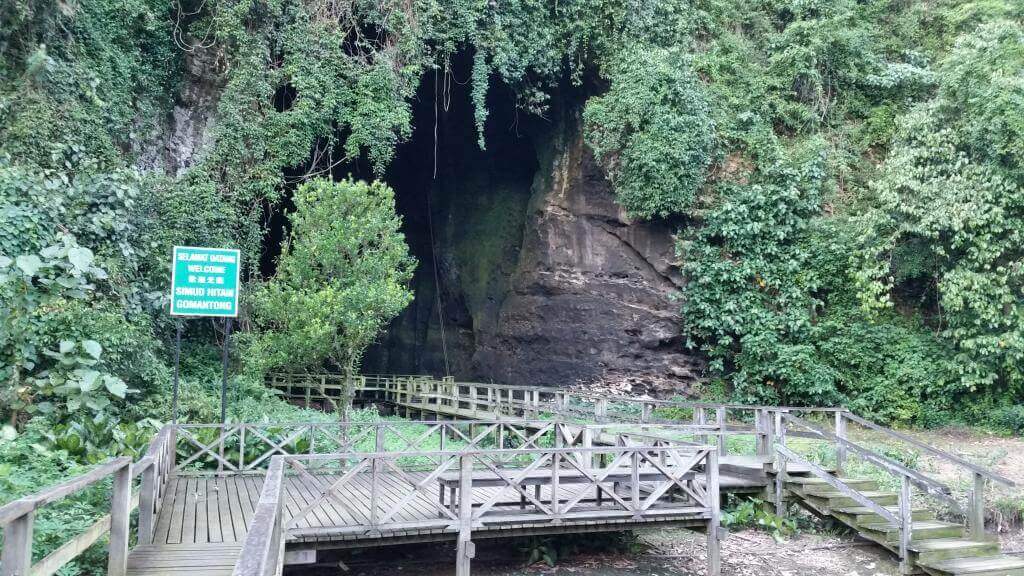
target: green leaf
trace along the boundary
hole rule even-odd
[[[92,251],[84,247],[76,246],[69,249],[68,254],[68,259],[79,271],[86,271],[92,263],[94,258]]]
[[[16,264],[21,271],[27,276],[34,277],[43,264],[39,257],[33,254],[28,255],[21,255],[17,257]]]
[[[74,341],[68,340],[61,340],[59,344],[59,348],[60,354],[66,354],[70,353],[74,349],[76,345]]]
[[[100,375],[98,371],[90,369],[78,369],[73,372],[80,378],[79,385],[79,389],[83,392],[88,392],[94,390],[96,387],[97,381]]]
[[[13,263],[12,259],[6,256],[0,255],[0,269],[4,269],[8,267]]]
[[[115,377],[107,376],[104,379],[104,383],[109,393],[119,398],[124,398],[129,387],[120,379]]]
[[[101,355],[102,351],[102,347],[97,341],[89,339],[82,342],[83,347],[87,353],[95,359],[99,359]]]

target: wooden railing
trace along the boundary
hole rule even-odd
[[[587,448],[603,445],[632,446],[697,446],[712,444],[720,451],[727,435],[742,433],[733,431],[722,432],[711,426],[696,426],[687,424],[659,425],[656,430],[634,425],[612,424],[580,424],[550,421],[508,420],[496,421],[382,421],[370,423],[340,422],[266,424],[183,424],[165,427],[167,438],[176,438],[176,457],[169,469],[176,475],[239,474],[263,474],[274,456],[310,455],[327,453],[422,452],[510,447],[525,448],[542,448],[546,446],[579,446]]]
[[[121,576],[126,573],[129,538],[129,520],[134,501],[131,488],[133,476],[132,460],[126,456],[111,460],[79,476],[35,494],[18,499],[0,507],[0,524],[4,530],[3,552],[0,556],[0,576],[49,576],[74,559],[105,535],[109,534],[108,575]],[[102,517],[85,530],[36,563],[32,563],[34,523],[36,512],[44,506],[96,485],[108,479],[112,479],[110,514]]]
[[[901,433],[884,428],[847,412],[837,413],[837,433],[833,433],[783,410],[779,410],[775,412],[776,419],[777,443],[775,447],[779,460],[775,478],[775,501],[778,515],[783,513],[783,486],[787,479],[786,468],[787,462],[798,462],[809,467],[813,474],[822,478],[842,493],[853,498],[863,506],[867,506],[899,529],[899,552],[902,574],[910,570],[908,547],[912,537],[912,505],[915,488],[924,496],[933,498],[948,506],[953,513],[964,517],[972,539],[985,540],[984,509],[984,489],[986,480],[1013,487],[1013,482],[995,473]],[[957,499],[954,489],[944,483],[894,460],[846,437],[846,419],[863,425],[890,438],[896,438],[923,450],[950,464],[961,468],[974,477],[972,489],[966,495],[966,507]],[[862,460],[891,475],[899,481],[899,516],[894,516],[839,479],[839,474],[850,454],[854,454]],[[786,435],[793,429],[799,429],[836,446],[836,473],[830,473],[796,454],[786,446]]]
[[[473,553],[472,532],[497,524],[540,526],[599,520],[696,519],[706,526],[708,535],[708,575],[719,575],[719,495],[717,451],[714,447],[634,446],[609,446],[601,447],[536,447],[512,449],[351,453],[273,456],[256,514],[258,529],[249,532],[234,576],[263,576],[281,573],[281,552],[287,537],[335,535],[373,531],[378,533],[430,529],[458,534],[457,575],[467,575]],[[369,484],[368,519],[358,524],[319,525],[314,529],[298,527],[311,512],[328,501],[349,511],[354,517],[368,514],[349,509],[345,489],[358,482],[360,494]],[[323,477],[331,478],[328,487],[287,521],[281,511],[281,485],[286,473],[317,486]],[[382,499],[381,477],[386,474],[410,485],[400,498]],[[431,513],[412,520],[397,517],[414,500],[432,505]],[[447,481],[455,495],[447,504],[436,499],[439,481]],[[545,499],[538,486],[543,484],[549,493]],[[473,495],[486,491],[476,504]],[[593,500],[597,494],[604,494],[604,500]],[[519,464],[508,468],[510,460]],[[527,484],[538,487],[534,493]]]
[[[347,389],[371,398],[385,401],[403,408],[407,417],[413,412],[432,412],[451,417],[490,419],[497,417],[520,418],[546,418],[583,423],[679,424],[681,419],[687,420],[694,426],[706,426],[721,433],[756,435],[756,454],[772,457],[772,432],[774,413],[779,407],[722,403],[690,402],[602,395],[588,392],[535,386],[521,386],[455,381],[451,378],[438,379],[428,376],[402,376],[368,375],[358,376],[352,387],[346,387],[344,377],[336,374],[293,374],[275,373],[267,376],[266,383],[293,401],[304,402],[307,407],[317,402],[336,402]],[[823,416],[842,413],[843,408],[783,407],[787,411]],[[723,442],[720,453],[727,454]]]

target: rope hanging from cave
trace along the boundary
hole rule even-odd
[[[429,186],[426,193],[427,204],[428,226],[430,238],[431,254],[435,286],[436,306],[438,313],[440,327],[441,341],[446,377],[450,377],[451,373],[446,343],[446,333],[444,315],[441,296],[441,286],[439,282],[439,276],[432,218],[432,212],[431,199],[433,186]],[[435,66],[434,75],[434,93],[435,99],[434,104],[435,120],[433,130],[434,142],[433,179],[436,183],[437,173],[438,113],[438,87],[437,70]],[[447,93],[448,89],[448,68],[446,63],[444,72],[445,82],[445,110],[448,109]]]

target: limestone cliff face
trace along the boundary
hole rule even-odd
[[[571,113],[554,127],[532,138],[536,166],[532,181],[516,183],[500,177],[508,162],[490,163],[482,159],[464,158],[462,182],[475,180],[475,172],[487,172],[484,183],[470,191],[441,186],[433,191],[435,235],[438,221],[444,223],[433,252],[437,254],[440,297],[433,290],[433,268],[429,249],[416,251],[414,231],[409,238],[421,262],[416,283],[418,300],[395,323],[388,335],[367,356],[364,369],[442,373],[444,369],[437,309],[439,302],[445,317],[445,343],[451,372],[458,377],[508,383],[565,386],[581,383],[631,384],[636,388],[658,392],[685,391],[696,380],[702,362],[683,348],[676,296],[681,280],[675,268],[673,229],[665,223],[633,222],[614,201],[612,189],[581,137],[578,116]]]
[[[664,224],[632,222],[614,201],[610,186],[572,122],[570,128],[556,138],[548,164],[541,165],[526,222],[519,259],[494,332],[481,339],[474,356],[474,368],[484,375],[491,371],[509,375],[511,381],[534,384],[586,382],[631,382],[658,388],[683,388],[695,378],[699,363],[683,351],[679,330],[678,305],[673,299],[681,279],[673,267],[674,245],[671,229]]]
[[[185,54],[185,72],[179,92],[176,96],[173,109],[155,134],[144,140],[140,148],[136,166],[145,170],[158,170],[177,177],[198,161],[201,153],[208,146],[217,103],[223,90],[222,55],[218,48],[200,48]]]

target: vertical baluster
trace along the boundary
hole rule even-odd
[[[111,521],[109,537],[108,565],[107,576],[122,576],[126,573],[129,541],[129,526],[131,509],[132,485],[131,460],[124,457],[124,466],[114,472],[110,514]]]
[[[984,518],[984,500],[985,478],[980,474],[976,472],[973,475],[973,485],[968,522],[970,531],[970,537],[974,540],[983,540],[985,535]]]
[[[899,502],[900,529],[899,540],[900,574],[910,574],[912,571],[909,546],[912,540],[913,534],[911,487],[909,476],[903,475],[901,478],[901,486]]]
[[[475,547],[471,539],[472,517],[472,455],[467,453],[460,456],[459,502],[458,506],[459,518],[459,529],[457,549],[457,557],[456,576],[470,576],[471,561],[475,554]]]
[[[776,473],[774,485],[774,496],[776,512],[776,516],[783,516],[785,512],[785,483],[787,479],[787,459],[781,454],[777,454],[776,463]],[[775,412],[775,426],[778,436],[778,443],[784,446],[786,445],[786,431],[785,422],[782,410]]]
[[[2,553],[0,557],[0,576],[24,576],[29,574],[32,561],[32,544],[34,524],[34,511],[30,511],[6,525],[4,529],[4,539]]]
[[[720,494],[718,454],[714,451],[709,451],[706,458],[707,496],[710,515],[707,528],[707,576],[720,576],[721,572],[720,551]]]
[[[837,438],[836,447],[836,476],[842,475],[847,457],[847,447],[845,443],[841,441],[847,439],[847,422],[843,410],[840,410],[835,413],[835,434]]]
[[[727,424],[726,420],[727,412],[725,406],[720,406],[716,408],[716,427],[719,435],[718,438],[718,454],[725,457],[728,453],[727,441],[728,439],[727,430]]]
[[[139,497],[138,542],[142,544],[152,543],[157,486],[159,460],[159,453],[155,460],[144,470],[141,483]]]

